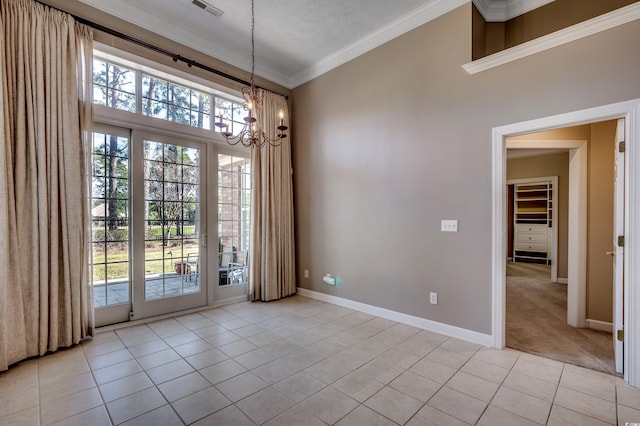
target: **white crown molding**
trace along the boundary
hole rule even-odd
[[[504,22],[531,11],[554,1],[555,0],[473,0],[473,3],[483,16],[486,22]]]
[[[551,3],[556,0],[508,0],[506,10],[505,20],[509,20],[543,6],[547,4]]]
[[[228,48],[221,44],[202,37],[196,32],[191,31],[187,28],[182,28],[166,20],[153,16],[153,25],[149,25],[149,13],[135,7],[125,0],[111,0],[107,2],[100,0],[79,0],[82,2],[125,21],[134,24],[151,32],[158,33],[158,28],[162,28],[162,36],[201,52],[250,73],[251,67],[249,56],[240,54],[236,51]],[[288,88],[287,83],[290,79],[286,75],[264,66],[256,65],[256,75]]]
[[[297,287],[297,294],[302,296],[355,310],[422,329],[486,346],[491,346],[492,340],[492,336],[474,331],[402,313],[375,306],[354,301],[344,298]]]
[[[463,69],[472,75],[549,49],[610,29],[633,21],[640,18],[640,1],[605,14],[538,38],[463,65]]]
[[[461,6],[469,2],[467,0],[435,0],[418,9],[392,22],[363,38],[335,53],[315,63],[291,79],[287,88],[294,88],[315,78],[395,38],[424,24]]]

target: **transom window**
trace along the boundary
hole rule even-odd
[[[221,130],[212,124],[223,117],[230,125],[230,131],[236,136],[244,125],[245,112],[241,102],[210,92],[192,87],[171,79],[160,78],[133,66],[124,66],[113,61],[100,58],[98,52],[93,63],[93,87],[94,103],[117,109],[140,114],[188,126],[219,132]],[[212,116],[211,105],[215,105],[214,116]]]
[[[123,110],[131,112],[136,112],[136,72],[123,66],[98,59],[94,59],[93,64],[93,91],[94,103],[117,109]]]
[[[210,116],[210,107],[211,95],[180,85],[148,75],[142,74],[142,114],[157,118],[205,129],[211,129]]]

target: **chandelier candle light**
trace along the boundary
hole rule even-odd
[[[216,126],[221,129],[221,133],[229,145],[235,145],[239,143],[246,147],[256,146],[260,148],[267,144],[275,147],[280,145],[281,140],[287,136],[284,132],[289,128],[284,125],[284,114],[282,110],[280,111],[278,124],[277,128],[279,132],[275,138],[271,138],[262,128],[256,117],[263,109],[263,101],[264,93],[263,89],[256,86],[254,81],[255,65],[255,44],[254,39],[255,27],[254,0],[251,0],[251,45],[252,65],[250,82],[250,86],[246,86],[242,88],[242,94],[244,99],[243,109],[249,113],[244,119],[245,123],[241,131],[235,137],[229,129],[229,122],[223,115],[222,110],[218,117],[220,121],[214,123]]]

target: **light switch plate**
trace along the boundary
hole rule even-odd
[[[444,232],[458,232],[458,221],[456,220],[441,220],[441,231]]]

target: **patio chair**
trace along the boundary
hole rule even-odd
[[[231,265],[233,262],[233,247],[226,246],[222,246],[222,250],[219,254],[219,285],[226,285],[230,284],[229,277],[229,272],[231,269]]]
[[[197,252],[195,253],[188,253],[187,255],[186,264],[188,265],[187,272],[188,275],[187,278],[190,282],[195,274],[196,284],[199,274],[198,268],[199,264],[199,253]]]
[[[228,275],[229,281],[231,284],[240,283],[246,282],[247,274],[247,270],[248,252],[239,252],[242,262],[233,262],[228,265],[230,269]]]

